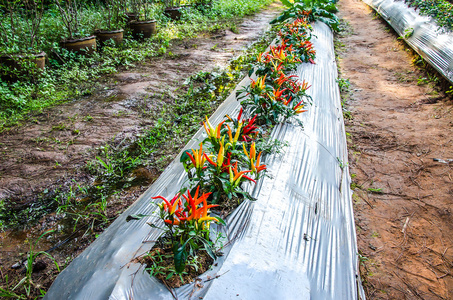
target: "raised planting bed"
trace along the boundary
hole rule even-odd
[[[230,214],[224,218],[226,226],[211,223],[211,237],[216,230],[224,235],[223,255],[218,255],[211,269],[192,282],[176,289],[170,289],[157,279],[144,272],[144,267],[135,259],[151,249],[162,233],[161,227],[164,223],[158,215],[151,213],[160,209],[152,200],[159,194],[170,199],[180,191],[187,178],[180,156],[187,152],[182,152],[151,187],[88,248],[66,268],[56,280],[47,294],[46,299],[197,299],[201,297],[205,299],[293,299],[358,299],[361,289],[358,273],[357,251],[347,159],[346,142],[339,91],[336,83],[337,73],[333,50],[332,32],[324,23],[315,23],[312,41],[317,52],[315,63],[299,63],[295,74],[299,80],[308,82],[313,85],[308,91],[313,100],[306,113],[298,114],[295,121],[277,124],[272,131],[272,137],[288,144],[283,153],[267,155],[264,160],[271,176],[260,179],[256,185],[245,184],[244,188],[256,201],[245,200]],[[234,91],[208,121],[215,126],[223,121],[225,114],[237,117],[240,105]],[[198,149],[199,143],[206,138],[205,128],[201,128],[184,149]],[[252,86],[249,78],[244,79],[236,90],[249,86],[258,87],[266,80],[261,77],[261,81],[255,77]]]
[[[408,7],[408,5],[401,1],[387,0],[362,0],[367,4],[377,11],[395,30],[407,43],[411,47],[431,65],[444,77],[453,84],[453,33],[449,31],[439,28],[435,21],[426,16],[420,16],[418,12],[412,7]]]

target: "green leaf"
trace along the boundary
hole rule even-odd
[[[96,156],[96,159],[100,162],[102,166],[104,166],[105,169],[109,169],[109,167],[100,157]]]
[[[283,4],[287,7],[290,8],[294,5],[292,3],[287,0],[281,0],[282,4]]]
[[[206,246],[205,244],[206,253],[207,252],[210,257],[214,260],[216,259],[216,256],[212,249],[213,248],[209,245]]]
[[[174,274],[174,272],[171,272],[171,273],[167,275],[166,280],[169,280]]]
[[[226,226],[226,224],[224,220],[222,218],[218,217],[213,217],[217,219],[219,223],[225,226]]]
[[[213,192],[212,196],[213,194],[213,197],[212,204],[216,204],[218,200],[219,196],[219,192],[217,191],[215,192]]]
[[[177,243],[173,245],[174,260],[175,265],[175,269],[177,273],[181,273],[184,269],[186,264],[187,258],[187,253],[185,250],[185,246],[187,242],[183,244],[185,245],[180,245],[180,243]]]
[[[128,215],[126,218],[126,222],[128,222],[132,220],[139,220],[145,217],[147,217],[150,215],[137,214],[135,215]]]
[[[215,260],[216,258],[216,256],[214,252],[213,251],[212,242],[206,240],[206,239],[199,237],[199,239],[203,244],[206,251],[211,258]]]
[[[181,156],[180,158],[180,162],[182,163],[188,160],[189,159],[191,158],[189,157],[188,153],[192,155],[193,155],[193,153],[192,149],[188,149],[190,150],[185,150]]]

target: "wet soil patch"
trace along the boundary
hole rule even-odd
[[[451,217],[453,205],[452,188],[452,164],[447,160],[453,158],[453,131],[452,102],[442,91],[435,90],[433,82],[419,81],[427,76],[412,64],[418,59],[397,37],[387,24],[375,16],[375,12],[361,1],[353,0],[341,0],[339,16],[349,23],[349,32],[338,37],[336,42],[342,46],[338,53],[341,76],[351,82],[350,92],[347,96],[347,107],[351,112],[351,118],[346,122],[348,137],[349,163],[353,180],[353,195],[361,274],[368,299],[451,299],[453,292],[453,222]]]

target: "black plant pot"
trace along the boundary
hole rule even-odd
[[[80,53],[90,54],[95,52],[96,50],[96,36],[90,36],[84,38],[68,40],[64,40],[59,43],[61,47],[73,52]]]
[[[156,20],[152,20],[148,21],[134,21],[130,22],[128,26],[131,29],[132,35],[135,39],[142,39],[149,38],[157,32],[156,25]]]
[[[105,42],[112,39],[117,46],[121,44],[123,40],[123,35],[124,29],[120,29],[120,30],[107,31],[99,30],[95,31],[95,34],[97,39],[100,43],[101,46],[104,46]]]
[[[45,51],[37,54],[22,54],[0,55],[0,65],[7,68],[5,70],[11,70],[4,73],[5,69],[1,75],[2,79],[9,81],[16,81],[20,75],[25,75],[36,74],[36,71],[44,70],[45,67],[46,55]],[[24,69],[24,63],[32,63],[30,70],[26,66]]]
[[[180,20],[182,14],[181,10],[183,9],[180,7],[166,7],[164,13],[165,15],[173,20]]]

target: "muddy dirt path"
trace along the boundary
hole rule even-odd
[[[422,74],[410,63],[414,57],[396,37],[395,33],[365,4],[357,0],[341,0],[339,16],[350,23],[350,32],[338,38],[338,45],[343,49],[339,54],[342,77],[350,80],[351,85],[348,106],[354,119],[347,121],[350,168],[353,175],[355,211],[362,276],[368,299],[453,299],[453,163],[443,163],[432,159],[453,159],[453,130],[452,103],[441,93],[436,92],[429,84],[417,85],[417,80]]]
[[[238,56],[248,46],[259,39],[269,27],[269,22],[280,14],[282,8],[281,4],[274,3],[268,8],[250,17],[238,21],[237,31],[224,30],[202,35],[192,39],[173,42],[166,55],[142,63],[136,67],[102,79],[104,87],[92,95],[63,104],[32,115],[28,123],[0,134],[0,201],[15,201],[20,204],[34,201],[45,189],[55,189],[66,184],[72,184],[71,180],[90,181],[90,177],[82,170],[87,160],[94,159],[96,148],[112,140],[120,141],[128,137],[133,137],[156,122],[149,117],[160,111],[166,103],[173,103],[185,79],[201,71],[212,71],[226,66],[230,60]],[[29,249],[31,243],[45,230],[54,229],[59,230],[60,225],[54,217],[48,216],[28,230],[0,232],[0,275],[4,285],[5,275],[9,275],[11,281],[22,278],[19,270],[11,270],[11,266],[21,260]],[[87,246],[94,237],[81,236],[83,231],[76,236],[70,236],[71,241],[51,253],[61,266],[70,261]],[[120,199],[122,211],[139,196],[159,175],[159,170],[146,170],[143,183],[115,196]],[[56,274],[55,268],[50,267],[34,276],[34,282],[48,288]],[[55,244],[46,244],[45,240],[38,250],[46,250]],[[117,214],[118,207],[114,207],[112,214]],[[51,267],[52,262],[48,260],[46,264]]]

